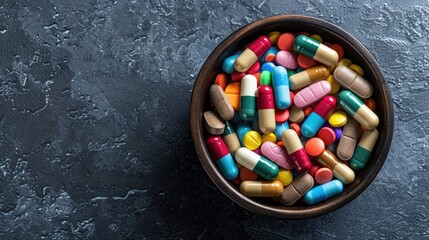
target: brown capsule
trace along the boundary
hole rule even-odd
[[[292,181],[292,183],[286,187],[280,197],[280,202],[285,205],[289,206],[293,204],[297,201],[307,192],[314,186],[314,182],[313,178],[310,174],[306,173],[302,173]]]
[[[355,175],[352,169],[351,169],[346,165],[338,160],[333,153],[326,149],[317,159],[316,157],[316,162],[325,167],[327,167],[333,171],[335,177],[345,184],[349,184],[353,182],[355,178]]]

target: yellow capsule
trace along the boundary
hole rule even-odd
[[[244,195],[248,197],[278,197],[282,194],[283,190],[283,186],[281,182],[279,181],[273,180],[275,181],[245,181],[240,184],[240,192]]]
[[[330,116],[328,121],[331,126],[334,127],[340,127],[344,126],[347,122],[347,114],[345,112],[341,111],[336,111]]]
[[[321,43],[323,43],[323,41],[320,35],[314,34],[309,37],[312,38],[317,41]]]
[[[284,169],[280,169],[279,172],[278,176],[274,179],[280,181],[283,185],[285,187],[291,184],[293,180],[293,176],[292,171]]]
[[[359,66],[355,64],[352,64],[347,67],[349,68],[357,74],[362,77],[364,74],[364,73],[363,69]]]
[[[263,134],[262,139],[262,143],[267,142],[277,143],[277,139],[274,133],[270,133],[266,134]]]
[[[262,140],[261,135],[257,132],[252,130],[246,133],[243,139],[244,146],[249,149],[252,150],[256,150],[262,144]]]
[[[340,89],[341,86],[335,81],[333,75],[329,75],[329,78],[328,76],[327,80],[331,85],[331,90],[330,94],[332,94],[337,93]]]

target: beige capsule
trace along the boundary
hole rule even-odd
[[[243,181],[240,185],[240,192],[244,195],[248,197],[278,197],[282,194],[283,190],[283,184],[279,181],[275,180],[273,181]]]
[[[340,66],[335,69],[335,70],[333,75],[335,80],[343,87],[350,90],[360,97],[363,98],[368,98],[372,95],[373,91],[373,88],[371,84],[366,80],[360,76],[355,72],[349,68],[345,66]]]
[[[330,168],[333,172],[335,177],[340,180],[343,184],[349,184],[353,182],[355,178],[355,175],[352,169],[351,169],[346,165],[338,160],[333,153],[328,150],[324,150],[324,152],[315,160],[321,165]]]
[[[360,124],[352,117],[348,116],[346,125],[343,128],[343,132],[336,151],[338,158],[344,161],[347,161],[351,159],[354,153],[354,152],[360,132]]]
[[[289,109],[290,117],[289,115],[289,120],[292,122],[299,123],[304,120],[305,116],[305,114],[303,110],[299,108],[294,105]]]
[[[262,109],[258,110],[258,116],[259,128],[261,131],[261,132],[266,134],[269,133],[274,132],[274,131],[276,127],[275,114],[275,110],[273,109]]]
[[[225,123],[224,122],[215,112],[211,111],[207,111],[203,113],[204,117],[204,123],[207,131],[212,134],[215,135],[221,135],[224,131],[225,127]]]
[[[286,187],[280,197],[280,202],[285,205],[289,206],[293,204],[297,201],[307,192],[314,186],[314,180],[312,176],[310,174],[306,173],[302,173],[292,181],[292,183]]]
[[[326,65],[331,66],[336,64],[338,60],[338,55],[336,51],[330,48],[323,44],[320,44],[313,58],[317,61],[318,61]]]
[[[289,78],[290,84],[292,90],[298,90],[303,88],[315,82],[321,80],[326,79],[330,76],[330,71],[324,66],[318,66],[311,68],[307,69],[304,71],[294,74]]]
[[[216,84],[212,84],[210,88],[210,93],[211,99],[216,109],[220,116],[223,120],[231,120],[234,116],[234,110],[228,99],[225,94],[222,88]]]

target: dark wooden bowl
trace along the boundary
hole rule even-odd
[[[203,65],[197,78],[193,89],[190,110],[190,122],[193,141],[196,151],[205,170],[214,183],[230,198],[238,204],[255,213],[281,218],[296,219],[314,217],[333,211],[343,206],[352,200],[365,190],[377,175],[386,159],[392,140],[394,121],[394,114],[390,92],[386,81],[380,68],[375,60],[364,46],[347,32],[332,24],[316,18],[296,15],[280,15],[256,21],[245,26],[233,33],[214,50]],[[237,186],[223,178],[217,167],[208,152],[205,142],[205,137],[209,134],[204,130],[203,119],[203,113],[209,104],[208,88],[213,83],[216,76],[221,70],[222,60],[241,49],[246,44],[251,42],[260,35],[265,35],[273,31],[288,32],[307,32],[313,34],[318,34],[327,42],[340,44],[345,49],[345,57],[350,59],[356,64],[362,67],[365,72],[365,78],[372,83],[374,89],[373,98],[376,103],[377,111],[380,121],[378,128],[380,135],[367,166],[361,171],[357,172],[355,182],[345,187],[343,192],[339,195],[326,201],[312,206],[302,205],[287,207],[268,199],[249,198],[241,194]]]

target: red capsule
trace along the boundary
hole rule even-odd
[[[318,114],[321,117],[326,120],[332,113],[336,107],[337,103],[337,102],[336,98],[330,95],[324,97],[316,106],[313,111],[313,112]]]
[[[271,87],[266,85],[265,85],[258,87],[257,94],[257,104],[259,123],[259,129],[264,133],[269,133],[274,132],[275,128],[276,128],[275,113],[275,102],[273,94],[273,91]]]

